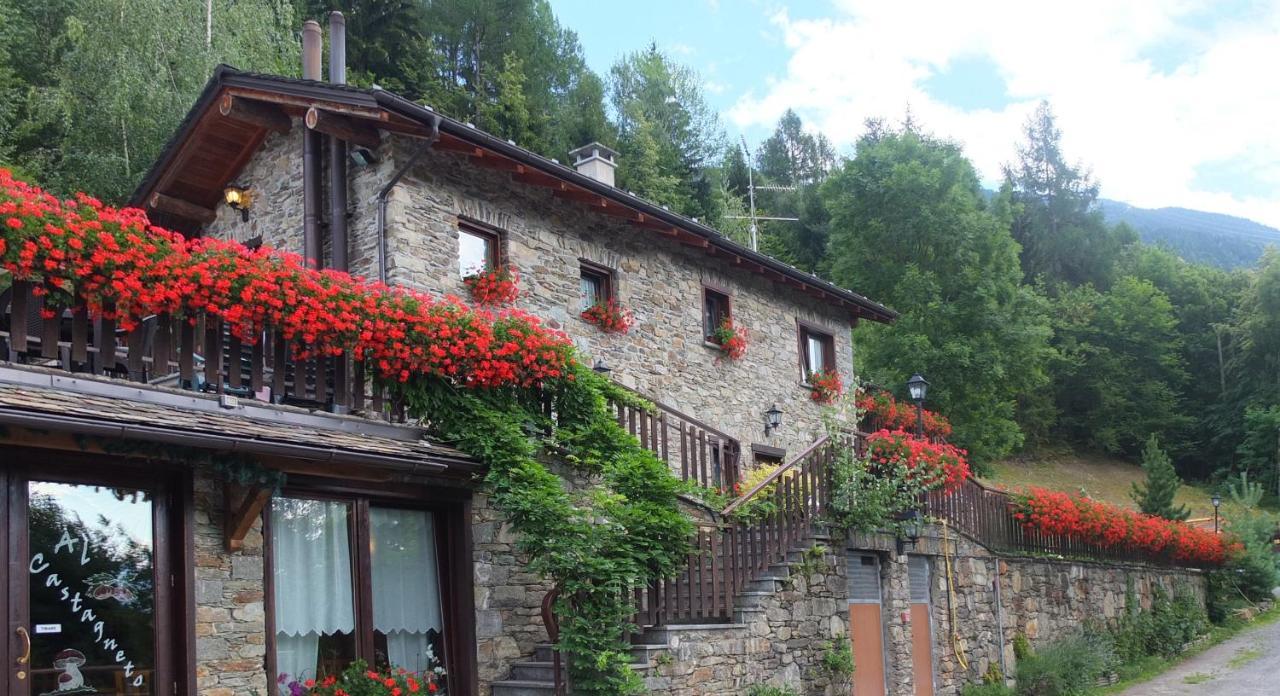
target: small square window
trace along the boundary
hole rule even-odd
[[[585,310],[591,307],[608,301],[613,298],[612,277],[612,272],[605,268],[584,262],[580,267],[580,309]]]
[[[715,342],[715,332],[723,323],[731,318],[730,298],[727,294],[708,288],[704,288],[703,309],[703,331],[705,340],[709,342]]]
[[[809,375],[829,370],[836,369],[834,341],[832,335],[801,325],[800,330],[800,340],[801,362],[804,372],[804,377],[807,382]]]
[[[479,273],[493,269],[500,265],[499,261],[500,239],[496,234],[469,226],[461,226],[459,230],[459,266],[460,276],[464,278]]]

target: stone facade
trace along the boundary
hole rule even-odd
[[[198,471],[194,486],[194,523],[196,672],[198,691],[202,696],[244,696],[250,694],[268,694],[265,665],[266,627],[264,592],[264,562],[261,518],[256,522],[244,540],[244,548],[233,554],[228,553],[225,546],[223,517],[225,513],[222,482]]]

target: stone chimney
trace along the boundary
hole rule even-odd
[[[593,142],[568,152],[574,159],[574,166],[579,173],[610,186],[615,186],[616,151],[598,142]]]

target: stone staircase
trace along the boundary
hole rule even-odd
[[[817,546],[830,547],[830,533],[820,528],[786,553],[785,560],[771,565],[746,585],[735,597],[733,622],[695,624],[691,623],[677,623],[649,626],[633,636],[632,666],[646,682],[650,691],[664,691],[672,681],[668,673],[679,671],[663,667],[696,657],[698,642],[706,640],[709,633],[721,638],[745,637],[751,633],[752,625],[768,621],[766,605],[776,594],[790,588],[794,574],[801,572],[812,563],[812,549]],[[552,646],[548,644],[537,645],[531,659],[513,664],[509,679],[492,683],[492,696],[555,696]]]

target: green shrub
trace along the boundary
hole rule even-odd
[[[1117,656],[1122,663],[1134,663],[1148,656],[1174,657],[1181,651],[1182,646],[1204,633],[1208,626],[1207,616],[1194,595],[1187,592],[1180,592],[1171,600],[1161,588],[1155,588],[1151,610],[1141,613],[1131,610],[1118,623],[1112,631]]]
[[[1030,656],[1032,653],[1030,642],[1026,636],[1022,634],[1017,634],[1013,640],[1013,648],[1016,660],[1020,661]]]
[[[1276,555],[1272,550],[1271,539],[1276,530],[1277,520],[1275,516],[1259,509],[1248,507],[1244,511],[1228,516],[1227,528],[1243,545],[1243,551],[1233,556],[1225,566],[1210,573],[1208,579],[1207,606],[1210,619],[1215,623],[1221,623],[1229,618],[1235,609],[1269,598],[1272,589],[1280,584],[1280,571]],[[1259,496],[1239,493],[1233,485],[1231,491],[1233,498],[1244,503],[1255,502]],[[1248,487],[1247,478],[1243,483]]]
[[[798,692],[786,687],[781,687],[757,684],[749,687],[746,693],[747,696],[801,696]]]
[[[1064,637],[1020,660],[1017,667],[1017,696],[1083,696],[1093,687],[1098,677],[1110,672],[1115,664],[1115,654],[1110,635],[1103,631],[1093,631]]]
[[[856,669],[850,641],[844,640],[836,640],[825,643],[822,659],[823,668],[829,673],[836,676],[845,677],[852,675]]]
[[[965,685],[961,691],[961,696],[1014,696],[1014,690],[1006,686],[1002,683],[984,683],[982,684],[973,684]]]

